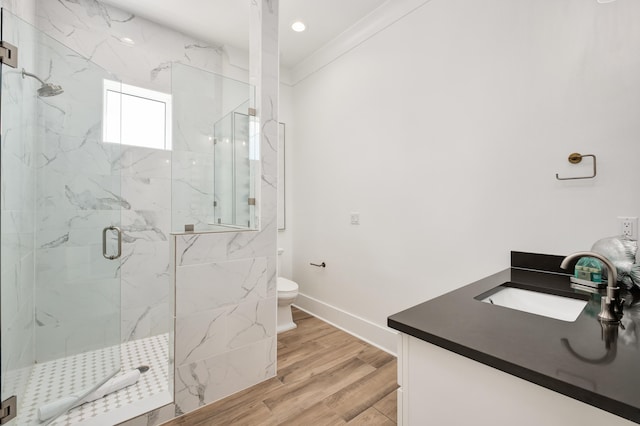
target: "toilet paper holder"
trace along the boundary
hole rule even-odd
[[[325,268],[327,263],[323,262],[320,264],[310,263],[311,266],[320,267]]]

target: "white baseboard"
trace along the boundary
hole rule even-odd
[[[300,293],[297,297],[294,306],[376,347],[397,357],[397,332],[386,327],[380,326],[368,320],[359,317],[333,306],[309,296]]]

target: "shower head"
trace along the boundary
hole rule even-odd
[[[41,87],[37,90],[38,96],[43,97],[50,97],[58,95],[64,92],[63,88],[61,86],[50,83],[44,81],[34,74],[28,72],[24,69],[22,69],[22,77],[28,76],[33,78],[37,80],[41,83]]]
[[[46,83],[43,85],[37,90],[38,96],[43,97],[49,97],[56,96],[64,92],[64,91],[61,86],[52,84],[50,83]]]

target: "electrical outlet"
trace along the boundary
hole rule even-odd
[[[351,220],[351,224],[354,225],[359,225],[360,223],[360,214],[357,212],[351,212],[350,214]]]
[[[627,238],[634,240],[638,240],[638,217],[618,217],[619,224],[620,230],[620,235],[624,236]]]

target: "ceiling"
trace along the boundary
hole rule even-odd
[[[107,3],[147,19],[172,28],[198,39],[212,44],[227,45],[242,49],[248,50],[249,14],[249,0],[126,0],[102,0]],[[280,46],[282,67],[291,68],[328,42],[336,37],[387,0],[280,0]],[[296,33],[289,28],[293,22],[298,19],[306,22],[307,30],[301,33]]]

